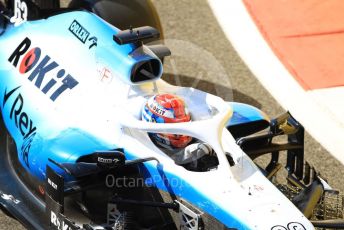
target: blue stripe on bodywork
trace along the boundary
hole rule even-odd
[[[233,115],[229,121],[227,122],[226,127],[231,126],[243,124],[255,121],[263,120],[267,120],[268,122],[268,117],[261,111],[255,107],[246,104],[233,102],[228,102],[228,104],[232,107],[233,111]]]

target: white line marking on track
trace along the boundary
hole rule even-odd
[[[224,32],[236,50],[247,65],[263,85],[283,107],[291,112],[293,116],[301,122],[309,133],[318,141],[335,157],[344,165],[344,125],[337,120],[339,119],[333,119],[333,115],[329,110],[324,108],[320,103],[326,103],[326,100],[319,100],[319,95],[315,96],[314,92],[306,92],[296,81],[275,55],[259,31],[246,9],[244,3],[240,0],[207,0]]]

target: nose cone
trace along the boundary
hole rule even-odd
[[[246,227],[237,226],[236,229],[269,230],[311,230],[315,229],[311,222],[307,219],[299,209],[262,174],[258,170],[253,163],[244,158],[243,162],[232,167],[231,171],[233,175],[232,181],[223,193],[211,194],[211,196],[219,206],[224,215],[214,212],[213,215],[224,223],[229,227],[235,228],[235,224],[231,223],[230,218],[234,219]],[[218,177],[223,176],[220,173]]]
[[[291,204],[289,205],[281,204],[285,202],[279,202],[277,201],[272,204],[262,204],[255,206],[248,210],[249,215],[247,217],[249,223],[250,221],[252,229],[267,230],[311,230],[315,228],[306,217],[298,210]]]

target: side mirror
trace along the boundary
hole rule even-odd
[[[171,50],[167,47],[163,45],[159,44],[160,45],[152,45],[148,46],[149,48],[158,58],[163,59],[163,58],[171,55]]]
[[[152,27],[148,26],[142,26],[144,27],[132,28],[118,32],[117,34],[113,36],[113,40],[119,45],[123,45],[131,43],[138,43],[148,39],[158,39],[160,35],[159,31],[156,29]]]

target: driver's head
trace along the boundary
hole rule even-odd
[[[149,98],[143,109],[142,114],[142,119],[149,122],[160,123],[169,123],[190,122],[191,118],[183,99],[175,95],[171,94],[158,94]],[[157,144],[163,147],[172,149],[185,147],[191,142],[192,138],[188,136],[170,134],[154,133],[149,134],[154,140]]]

